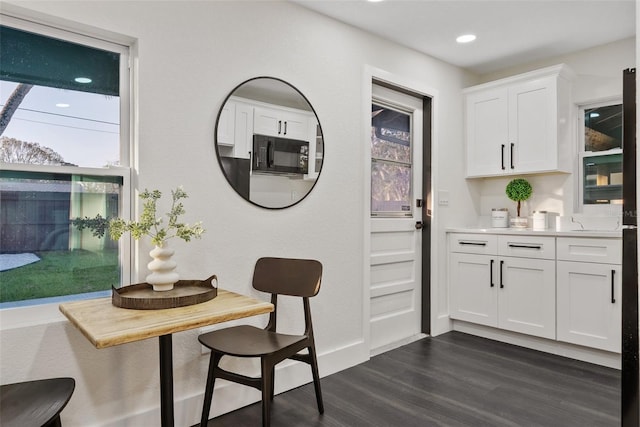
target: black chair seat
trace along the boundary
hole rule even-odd
[[[304,343],[307,337],[298,335],[289,335],[277,333],[247,325],[243,325],[210,332],[199,336],[199,340],[202,344],[215,351],[238,357],[258,357],[271,354],[288,348],[298,343]]]
[[[75,386],[75,380],[71,378],[52,378],[4,385],[0,386],[0,423],[1,427],[54,426],[60,426],[60,414],[72,396]]]

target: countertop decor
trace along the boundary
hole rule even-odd
[[[179,274],[175,271],[176,263],[171,259],[175,251],[167,247],[167,241],[175,236],[187,242],[194,238],[200,238],[204,230],[200,221],[192,225],[178,221],[179,217],[186,212],[181,201],[189,196],[180,186],[176,189],[171,191],[172,199],[170,210],[166,215],[168,219],[167,225],[164,227],[163,218],[157,216],[157,203],[163,194],[157,190],[150,191],[146,189],[139,196],[144,203],[142,213],[139,221],[126,221],[120,218],[114,218],[109,221],[109,234],[113,240],[118,240],[124,233],[128,232],[136,240],[148,235],[155,247],[149,254],[153,259],[147,266],[151,272],[146,278],[147,283],[152,284],[155,291],[170,291],[179,279]]]

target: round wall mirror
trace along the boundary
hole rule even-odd
[[[277,209],[289,207],[299,202],[309,194],[317,181],[323,164],[324,144],[321,127],[314,110],[304,95],[286,81],[270,77],[258,77],[246,81],[236,87],[225,100],[216,120],[215,141],[218,160],[228,182],[241,197],[254,204],[269,209]]]

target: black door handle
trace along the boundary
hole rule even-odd
[[[612,304],[616,302],[615,297],[615,291],[614,287],[615,279],[615,270],[612,269],[611,272],[611,302]]]
[[[503,266],[504,262],[502,259],[500,262],[500,288],[504,288],[503,279]]]
[[[514,169],[514,159],[513,161],[514,153],[514,143],[511,143],[510,146],[510,163],[511,169]]]
[[[493,278],[493,269],[494,261],[492,258],[490,261],[490,287],[494,287]]]
[[[504,170],[506,169],[504,163],[504,154],[505,144],[501,144],[501,169]]]
[[[415,228],[419,230],[424,228],[423,227],[424,225],[422,221],[417,221],[415,224]]]

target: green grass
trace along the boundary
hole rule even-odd
[[[41,259],[40,261],[7,271],[0,272],[0,302],[8,302],[100,291],[111,289],[111,286],[119,284],[119,273],[117,249],[106,249],[100,252],[93,252],[84,250],[35,252]]]

